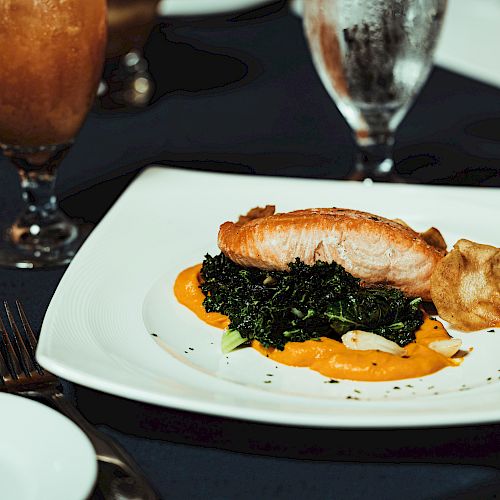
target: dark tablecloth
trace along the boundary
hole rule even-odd
[[[140,169],[150,163],[259,175],[341,178],[348,172],[355,151],[350,132],[316,75],[307,50],[299,20],[279,3],[255,11],[202,19],[163,20],[155,27],[145,50],[157,86],[152,105],[139,112],[108,112],[93,109],[60,171],[57,188],[66,212],[85,221],[98,222]],[[488,498],[500,491],[500,426],[492,425],[427,429],[373,430],[308,429],[251,423],[145,405],[64,382],[67,389],[84,415],[123,445],[133,455],[162,497],[235,499],[266,498],[384,498],[389,499]],[[395,155],[397,170],[406,182],[500,187],[500,90],[437,67],[398,131]],[[38,271],[0,270],[0,297],[11,300],[21,298],[34,325],[38,327],[65,269]],[[0,193],[0,223],[6,227],[20,206],[17,174],[3,159]]]

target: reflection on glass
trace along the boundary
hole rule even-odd
[[[25,0],[18,2],[0,0],[0,148],[17,168],[21,179],[22,196],[26,206],[24,211],[7,231],[8,244],[0,253],[0,264],[21,267],[34,267],[68,263],[81,242],[79,228],[59,210],[54,189],[57,168],[69,149],[92,104],[102,68],[106,38],[106,19],[105,0]]]
[[[305,29],[316,68],[326,88],[353,131],[358,148],[357,162],[349,179],[399,180],[395,173],[392,152],[395,131],[416,96],[425,82],[432,66],[432,58],[441,27],[447,0],[308,0],[304,2],[305,14]]]
[[[99,99],[98,104],[103,108],[111,109],[131,107],[142,107],[148,104],[154,92],[154,82],[148,70],[148,63],[143,54],[142,49],[148,38],[153,27],[157,14],[157,8],[158,0],[108,0],[108,42],[106,52],[107,63],[104,78],[100,85],[98,95]]]

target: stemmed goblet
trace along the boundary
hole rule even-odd
[[[25,210],[6,232],[6,241],[0,252],[0,266],[30,268],[66,264],[71,260],[81,242],[80,228],[59,209],[54,190],[57,168],[67,153],[93,102],[102,69],[106,39],[106,0],[0,0],[0,148],[16,167],[19,173]]]
[[[155,89],[154,81],[148,69],[148,62],[143,53],[143,48],[151,32],[157,17],[157,6],[160,0],[107,0],[108,16],[108,39],[106,51],[106,61],[103,78],[99,86],[98,99],[96,104],[98,110],[138,110],[149,105]]]
[[[305,0],[304,5],[304,21],[305,31],[315,66],[325,87],[353,131],[357,149],[357,157],[353,171],[349,175],[347,179],[356,180],[370,179],[384,181],[400,181],[394,168],[393,149],[395,131],[425,82],[432,67],[432,60],[446,8],[446,0]]]

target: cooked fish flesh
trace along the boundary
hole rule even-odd
[[[241,266],[273,270],[287,270],[288,264],[298,258],[310,266],[317,261],[335,262],[343,266],[347,271],[367,284],[382,284],[398,288],[410,296],[418,296],[430,301],[430,278],[435,267],[446,252],[429,244],[415,231],[401,223],[368,213],[349,209],[333,208],[316,208],[269,215],[238,223],[226,222],[220,226],[218,238],[219,249],[230,259]]]

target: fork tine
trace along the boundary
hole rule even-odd
[[[3,342],[5,347],[6,355],[8,366],[6,367],[11,375],[10,379],[18,379],[23,377],[23,371],[20,362],[6,329],[4,323],[0,317],[0,329],[2,336]],[[8,381],[7,379],[4,379],[4,383]]]
[[[0,377],[4,383],[5,384],[6,384],[13,381],[14,380],[10,372],[9,367],[4,356],[0,349]],[[1,384],[0,386],[0,391],[1,389]]]
[[[37,372],[37,369],[33,361],[33,357],[31,353],[27,349],[21,334],[18,328],[8,303],[4,300],[4,306],[12,331],[14,335],[14,339],[17,345],[19,352],[21,356],[22,363],[26,371],[26,375],[31,376],[35,372]]]
[[[17,308],[28,342],[32,354],[32,358],[34,361],[36,366],[39,367],[35,357],[37,342],[38,342],[36,337],[27,318],[27,317],[21,302],[16,299],[16,304]]]

